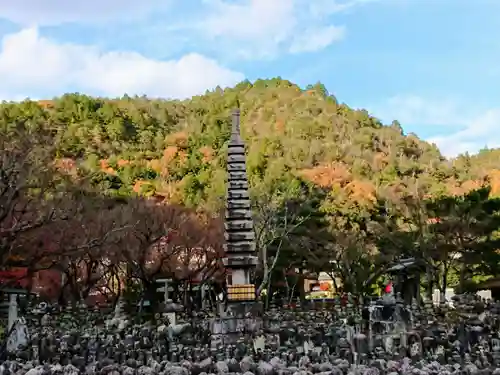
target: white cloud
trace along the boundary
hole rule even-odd
[[[421,125],[440,126],[465,126],[474,117],[474,113],[467,113],[468,107],[462,107],[452,100],[432,99],[432,100],[413,95],[399,96],[390,98],[386,103],[378,107],[376,111],[376,115],[385,121],[389,121],[396,119],[403,124],[408,123]]]
[[[14,23],[26,26],[49,26],[73,22],[86,23],[105,22],[114,19],[120,20],[129,19],[137,19],[148,15],[156,9],[163,8],[171,2],[168,0],[144,0],[140,1],[134,0],[75,0],[71,1],[63,0],[0,0],[0,17],[8,20]]]
[[[253,59],[274,57],[280,53],[316,52],[345,37],[345,30],[342,25],[338,25],[330,18],[333,14],[350,10],[358,6],[375,0],[186,0],[182,1],[178,0],[85,0],[0,0],[0,19],[5,19],[24,27],[57,26],[71,23],[109,26],[131,22],[130,28],[149,35],[145,39],[156,39],[174,35],[178,43],[180,37],[188,37],[188,44],[197,44],[217,52],[230,52],[232,56]]]
[[[413,95],[400,96],[389,99],[385,105],[380,106],[372,112],[384,121],[389,122],[396,119],[404,126],[409,125],[428,128],[437,135],[426,140],[437,145],[445,156],[452,157],[465,152],[474,153],[485,147],[500,147],[500,133],[497,129],[500,125],[500,108],[481,109],[458,101],[434,98],[432,100]]]
[[[208,9],[208,13],[203,15],[203,19],[195,25],[196,30],[206,38],[224,43],[231,51],[245,57],[274,57],[276,53],[285,51],[293,53],[304,52],[314,52],[325,48],[344,37],[345,33],[344,27],[333,25],[329,19],[325,17],[325,13],[318,12],[318,8],[311,5],[311,0],[248,0],[239,2],[220,0],[203,0]],[[360,0],[352,0],[344,3],[344,5],[356,3]],[[344,6],[337,9],[332,9],[332,13],[344,10]],[[334,3],[339,4],[334,0],[328,0]]]
[[[188,54],[177,60],[162,61],[149,59],[135,52],[118,51],[114,52],[103,52],[93,47],[71,44],[58,44],[51,40],[41,37],[34,27],[3,37],[0,53],[0,74],[2,81],[0,99],[11,100],[29,96],[48,96],[59,95],[68,91],[78,91],[94,94],[112,96],[120,96],[125,93],[143,95],[154,97],[183,98],[202,93],[207,89],[217,86],[230,86],[245,78],[242,74],[222,67],[215,61],[195,53]]]
[[[500,108],[496,108],[488,110],[483,113],[479,114],[473,119],[463,128],[457,131],[443,135],[430,138],[428,141],[436,144],[444,155],[453,157],[466,152],[475,153],[485,147],[494,148],[500,147],[500,133],[498,130],[500,126]]]
[[[295,5],[293,1],[287,0],[250,0],[242,4],[235,4],[232,2],[220,0],[206,0],[205,3],[209,8],[210,15],[203,23],[205,30],[210,37],[230,36],[235,38],[252,40],[268,38],[276,42],[283,41],[295,26]]]
[[[345,28],[341,26],[339,27],[333,25],[320,28],[311,28],[294,38],[290,47],[290,52],[293,53],[312,52],[324,49],[334,42],[343,39],[345,34]]]
[[[308,2],[311,13],[319,17],[323,16],[327,16],[334,13],[342,12],[350,10],[354,7],[374,2],[382,1],[380,0],[311,0]]]

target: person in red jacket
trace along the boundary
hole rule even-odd
[[[385,286],[384,291],[387,294],[392,294],[393,292],[393,285],[392,281],[388,281],[390,282]]]

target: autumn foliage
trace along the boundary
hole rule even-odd
[[[449,199],[464,212],[475,203],[477,218],[463,215],[460,230],[492,244],[499,233],[481,212],[500,194],[499,151],[485,150],[476,155],[462,155],[454,159],[444,159],[436,146],[407,134],[396,120],[386,125],[363,109],[354,109],[338,101],[321,83],[303,88],[280,78],[241,83],[232,88],[218,89],[184,101],[153,100],[127,97],[110,100],[71,93],[49,101],[0,104],[0,265],[5,269],[22,266],[27,279],[37,280],[43,271],[64,274],[62,286],[51,288],[63,300],[84,299],[98,292],[118,296],[129,279],[141,285],[146,294],[153,292],[155,277],[166,276],[181,282],[204,282],[222,274],[220,262],[223,241],[221,217],[226,191],[226,155],[231,126],[230,111],[239,104],[241,111],[241,132],[247,148],[247,167],[260,260],[258,275],[262,282],[275,279],[265,273],[280,273],[278,278],[292,290],[300,275],[310,271],[333,273],[354,291],[368,291],[367,280],[375,279],[389,262],[404,255],[431,259],[433,274],[430,285],[441,279],[448,266],[446,256],[430,258],[431,254],[448,254],[459,236],[437,231],[457,221],[456,209],[440,210],[440,222],[428,203]],[[496,275],[495,257],[482,247],[489,267],[480,264],[470,251],[462,264],[468,275]]]
[[[7,285],[21,285],[49,298],[73,301],[86,300],[97,292],[107,297],[119,294],[125,277],[131,278],[142,284],[146,293],[152,289],[156,278],[160,276],[181,280],[204,282],[219,271],[223,237],[219,219],[188,208],[140,198],[121,200],[103,195],[81,180],[77,186],[67,172],[74,170],[74,163],[68,158],[52,163],[56,155],[43,142],[50,144],[51,136],[39,133],[35,136],[25,129],[15,132],[16,138],[11,138],[6,130],[0,134],[2,144],[0,186],[0,267],[0,279]],[[100,166],[107,174],[111,168],[107,160],[100,160]],[[119,159],[117,167],[124,167],[130,164]]]

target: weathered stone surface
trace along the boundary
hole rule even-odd
[[[253,257],[248,255],[243,255],[241,256],[235,256],[228,258],[224,258],[224,265],[229,268],[233,266],[238,266],[245,267],[249,265],[255,265],[258,260],[257,257]]]
[[[232,219],[234,220],[227,220],[225,223],[225,227],[226,231],[231,232],[240,231],[244,232],[248,232],[253,229],[253,222],[250,220],[236,220]]]
[[[231,180],[247,180],[247,177],[246,172],[242,171],[232,171],[228,172],[228,179]]]
[[[229,148],[228,152],[228,156],[227,165],[235,163],[241,164],[239,163],[245,164],[245,149],[243,148],[239,149]]]
[[[230,190],[232,191],[228,191],[227,198],[228,201],[240,200],[249,199],[249,192],[246,190]]]
[[[251,203],[249,199],[244,198],[242,199],[236,199],[228,200],[227,203],[227,209],[229,209],[229,207],[234,208],[236,208],[242,210],[247,210],[251,215]]]
[[[249,181],[243,180],[229,180],[228,183],[228,189],[233,190],[248,190],[249,187],[248,182]]]
[[[101,313],[90,309],[78,319],[76,311],[66,312],[53,317],[45,312],[44,325],[29,325],[30,337],[27,345],[0,359],[0,375],[86,375],[200,375],[204,374],[333,375],[349,374],[353,368],[359,375],[500,375],[500,339],[495,331],[500,324],[499,303],[484,304],[471,296],[455,302],[453,314],[444,314],[431,306],[426,310],[401,304],[398,299],[379,299],[366,306],[368,314],[364,314],[348,297],[346,305],[339,302],[329,307],[306,307],[284,308],[280,302],[271,302],[271,308],[266,312],[264,325],[260,319],[234,316],[196,319],[191,316],[179,317],[179,322],[173,325],[161,324],[167,329],[158,329],[148,321],[120,328],[99,323]],[[224,340],[234,334],[241,339],[231,346]],[[248,256],[236,257],[227,259],[237,262],[255,258]],[[388,316],[375,313],[380,307],[390,312]],[[180,306],[165,309],[182,314]],[[208,339],[196,335],[209,329]],[[115,319],[115,311],[109,311],[109,320]],[[412,315],[406,318],[403,311],[412,311]],[[71,329],[67,324],[73,318],[75,322]],[[461,318],[453,321],[455,314]],[[25,319],[30,323],[36,319]]]
[[[225,217],[228,220],[239,219],[237,220],[248,219],[252,219],[252,214],[250,210],[246,209],[240,209],[234,208],[231,210],[226,210]]]
[[[250,242],[254,240],[255,236],[254,232],[227,232],[226,231],[225,236],[226,241],[230,244],[233,242],[241,242],[248,241]]]
[[[255,244],[247,241],[242,241],[244,242],[234,242],[230,244],[232,253],[249,253],[246,255],[253,255],[255,251]],[[228,243],[224,244],[224,249],[227,253],[228,250]]]
[[[246,173],[246,165],[243,163],[228,163],[227,168],[227,169],[229,172],[240,171],[245,171]]]

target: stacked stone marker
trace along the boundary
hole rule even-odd
[[[255,301],[255,286],[251,281],[251,273],[258,263],[255,254],[255,238],[249,193],[245,159],[245,147],[240,135],[240,110],[234,110],[233,115],[232,131],[228,149],[227,170],[228,174],[227,197],[225,228],[225,248],[226,256],[223,260],[228,273],[227,285],[228,297],[228,307],[231,308],[242,303]]]

